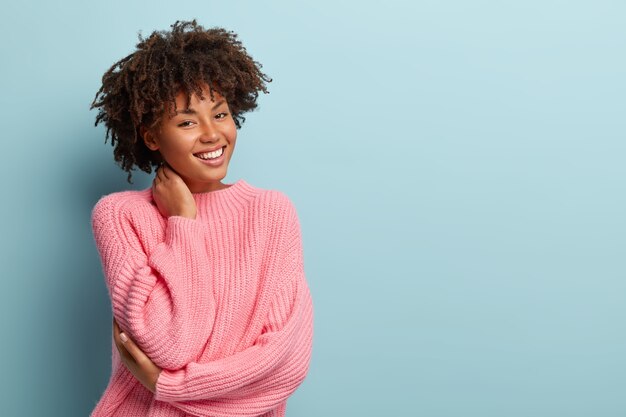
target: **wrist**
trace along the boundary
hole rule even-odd
[[[196,219],[196,211],[187,210],[171,214],[170,217],[172,216],[176,216],[183,217],[194,220]]]
[[[161,371],[160,369],[156,374],[156,375],[153,379],[153,380],[149,389],[150,389],[153,394],[156,394],[156,391],[159,375],[160,377]]]

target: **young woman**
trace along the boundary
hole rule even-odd
[[[113,193],[100,199],[92,211],[93,232],[102,263],[113,312],[112,373],[107,387],[91,416],[285,416],[286,401],[307,375],[311,355],[313,311],[304,272],[300,228],[296,211],[290,200],[281,192],[254,187],[242,179],[230,184],[223,183],[245,112],[255,109],[258,92],[267,92],[265,83],[269,81],[232,32],[217,28],[207,30],[194,22],[176,22],[168,32],[155,32],[138,43],[136,51],[111,66],[91,107],[99,110],[95,124],[104,123],[114,148],[114,158],[129,175],[135,167],[149,173],[157,170],[151,189]]]

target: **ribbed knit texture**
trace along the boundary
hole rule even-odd
[[[211,192],[193,194],[197,207],[196,220],[175,216],[164,218],[152,201],[151,190],[118,192],[104,197],[93,208],[92,223],[95,240],[101,258],[114,316],[122,329],[163,370],[157,382],[156,395],[150,392],[122,365],[116,346],[112,340],[112,373],[107,387],[92,413],[91,417],[192,416],[230,417],[235,416],[285,416],[287,399],[305,379],[310,362],[313,326],[312,304],[304,273],[300,227],[296,211],[290,200],[280,191],[259,189],[241,179],[227,188]]]

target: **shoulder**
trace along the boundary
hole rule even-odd
[[[118,222],[131,219],[141,213],[149,215],[157,210],[152,200],[151,189],[146,189],[137,191],[125,191],[112,193],[104,196],[99,199],[92,209],[91,218],[93,226],[96,227],[100,224],[109,223],[113,221]]]
[[[297,212],[296,207],[293,201],[285,192],[275,189],[266,189],[254,187],[256,191],[256,194],[254,202],[254,208],[262,212],[265,217],[275,222],[283,220],[292,220],[297,219]]]
[[[292,199],[284,192],[276,189],[268,189],[256,188],[256,194],[252,204],[252,208],[261,228],[272,236],[283,236],[295,234],[300,235],[300,226],[296,206]]]

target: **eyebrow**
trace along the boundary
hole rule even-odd
[[[196,110],[190,107],[187,108],[182,110],[178,110],[177,109],[176,114],[197,114]],[[226,101],[223,99],[219,101],[212,107],[212,110],[214,110],[223,104]]]

